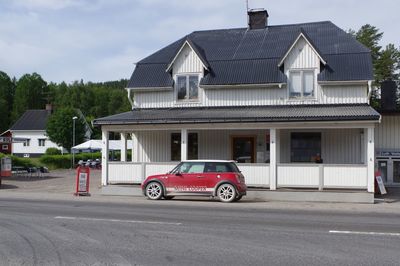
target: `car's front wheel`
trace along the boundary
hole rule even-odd
[[[217,195],[220,201],[223,202],[231,202],[235,200],[236,198],[236,190],[234,186],[230,184],[226,183],[221,185],[220,185],[217,190]]]
[[[147,197],[148,198],[152,200],[158,200],[162,198],[163,196],[163,188],[161,184],[157,182],[150,182],[146,187],[145,193]]]

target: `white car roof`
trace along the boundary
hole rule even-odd
[[[232,160],[216,160],[208,159],[206,160],[185,160],[181,162],[227,162],[231,163],[232,162],[236,162]]]

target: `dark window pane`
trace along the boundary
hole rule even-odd
[[[178,100],[182,100],[187,98],[186,95],[186,76],[178,76],[177,79],[177,86]]]
[[[317,157],[321,155],[321,133],[305,133],[295,132],[291,134],[291,162],[316,162]]]
[[[393,161],[393,182],[396,183],[400,183],[400,161]]]
[[[250,137],[236,137],[234,138],[233,139],[233,160],[234,160],[240,163],[250,163],[254,162],[254,139]]]
[[[171,136],[171,161],[180,161],[181,159],[181,134],[179,133],[172,133]]]
[[[189,160],[193,160],[198,159],[198,134],[196,133],[189,133],[188,136],[188,158]]]
[[[189,76],[189,99],[197,99],[198,97],[198,76]]]

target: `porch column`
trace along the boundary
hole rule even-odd
[[[375,163],[374,138],[374,129],[375,128],[371,127],[365,129],[366,135],[367,144],[366,151],[367,149],[366,155],[367,155],[366,159],[367,169],[367,180],[368,192],[374,192],[375,168],[374,170]]]
[[[187,141],[188,143],[188,136],[187,129],[181,129],[181,161],[187,160],[187,156],[188,146]]]
[[[279,137],[279,130],[275,128],[271,128],[270,131],[270,190],[276,190],[277,186],[277,164],[279,161],[280,153],[279,148],[280,150]]]
[[[121,140],[121,162],[126,162],[127,158],[127,137],[126,133],[122,133],[120,134]]]
[[[137,135],[137,133],[133,133],[131,134],[132,144],[132,157],[131,155],[132,162],[139,162],[139,158],[138,154],[139,150],[139,145]]]
[[[105,130],[102,130],[102,173],[101,184],[102,186],[106,186],[108,182],[108,174],[109,146],[109,132]]]

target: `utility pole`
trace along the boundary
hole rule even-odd
[[[75,122],[78,117],[76,116],[75,116],[72,118],[73,122],[73,141],[72,139],[73,144],[72,147],[76,146],[75,145]],[[75,163],[75,152],[71,147],[72,157],[72,169],[74,169]]]

